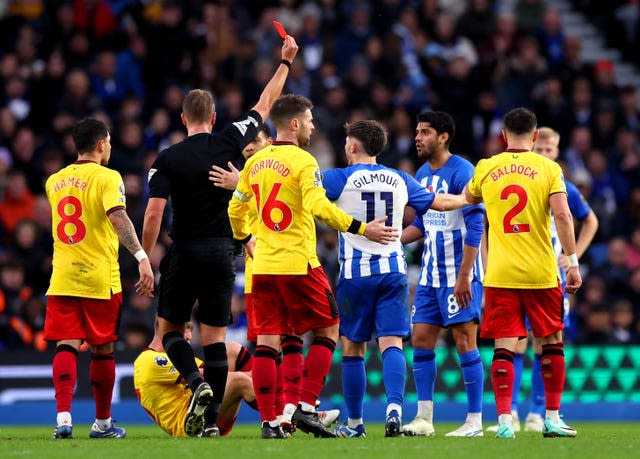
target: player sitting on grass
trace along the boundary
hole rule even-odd
[[[191,392],[169,359],[163,348],[161,337],[156,334],[149,345],[134,362],[134,385],[137,397],[145,410],[154,422],[171,436],[199,436],[204,426],[204,411],[197,411],[197,405],[191,403]],[[222,436],[227,435],[234,425],[242,400],[254,409],[257,409],[251,377],[252,357],[246,348],[238,343],[232,342],[227,344],[227,353],[229,368],[225,392],[218,416],[218,427]],[[324,411],[319,419],[328,426],[334,422],[340,414],[338,410]],[[185,339],[190,342],[192,326],[189,322],[185,328]],[[202,372],[202,361],[195,359]]]

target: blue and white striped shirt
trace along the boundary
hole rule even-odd
[[[422,231],[424,238],[424,247],[419,285],[437,288],[444,287],[454,287],[463,257],[463,248],[465,244],[479,248],[484,222],[484,206],[480,204],[446,212],[430,210],[421,217],[417,217],[413,224]],[[427,162],[417,171],[416,178],[423,187],[435,193],[443,193],[460,194],[473,175],[474,168],[468,161],[454,154],[441,169],[433,170]],[[483,271],[479,254],[475,261],[472,275],[474,280],[483,281]]]
[[[358,164],[344,168],[330,170],[323,173],[323,184],[326,190],[327,197],[352,216],[361,221],[368,222],[387,214],[386,226],[392,226],[401,230],[405,205],[411,206],[420,214],[426,212],[432,203],[435,195],[427,191],[412,177],[406,173],[377,164]],[[399,240],[394,243],[384,245],[370,241],[362,236],[349,233],[339,233],[340,247],[339,251],[340,271],[340,278],[349,279],[396,272],[406,273],[406,263],[402,246]]]

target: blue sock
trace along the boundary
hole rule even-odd
[[[387,404],[395,403],[401,406],[403,405],[406,377],[406,360],[403,351],[397,347],[388,347],[382,354],[383,380],[387,397]]]
[[[537,354],[534,357],[532,372],[531,404],[529,412],[538,414],[544,418],[546,409],[545,402],[544,382],[543,380],[541,370],[541,355]]]
[[[352,419],[359,419],[363,417],[363,410],[364,396],[367,382],[364,361],[364,357],[348,356],[342,357],[342,378],[344,399],[346,404],[348,417]]]
[[[480,354],[478,349],[475,349],[459,356],[468,402],[468,413],[482,413],[482,406],[484,382],[484,371]]]
[[[514,380],[512,392],[512,411],[518,411],[518,402],[521,383],[522,377],[523,368],[524,354],[515,353],[513,364],[514,368]]]
[[[420,401],[433,400],[435,380],[437,375],[437,370],[435,360],[436,355],[434,350],[426,349],[414,349],[414,378],[419,402]]]

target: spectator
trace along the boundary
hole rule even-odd
[[[17,170],[12,170],[8,173],[4,196],[0,204],[0,223],[6,231],[13,232],[16,226],[22,219],[34,217],[34,196],[28,189],[26,176],[24,172]]]
[[[622,115],[622,119],[626,127],[634,131],[640,136],[640,111],[638,107],[637,89],[633,86],[626,86],[620,89],[620,100]]]
[[[622,237],[614,237],[609,243],[608,260],[602,268],[603,275],[606,282],[607,291],[616,297],[623,297],[629,290],[629,283],[630,271],[627,265],[627,243]]]
[[[611,320],[612,324],[612,341],[621,344],[629,344],[637,342],[636,330],[634,328],[634,317],[632,304],[627,300],[619,300],[614,303]]]
[[[472,0],[468,10],[458,19],[457,26],[457,34],[463,34],[473,43],[481,43],[488,39],[494,28],[495,18],[492,9],[492,0]]]
[[[628,250],[627,254],[626,265],[628,269],[633,270],[640,268],[640,226],[636,226],[631,233],[630,239],[630,243],[628,246]]]
[[[553,8],[546,8],[543,14],[542,20],[537,32],[542,48],[542,52],[546,57],[551,68],[556,69],[559,64],[564,60],[564,45],[565,37],[562,28],[562,20],[559,11]]]
[[[600,304],[594,307],[586,318],[586,322],[577,340],[577,343],[582,344],[596,344],[601,345],[613,343],[611,320],[611,314],[606,305]]]
[[[39,243],[39,238],[38,227],[35,221],[27,219],[22,219],[16,226],[13,235],[13,242],[8,251],[8,256],[21,264],[24,270],[25,284],[33,287],[36,291],[41,292],[47,288],[50,275],[49,267],[46,261],[46,255]]]

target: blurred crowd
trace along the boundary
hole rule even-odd
[[[159,151],[185,137],[180,115],[183,95],[193,87],[208,89],[214,94],[218,116],[215,133],[253,106],[279,60],[280,41],[271,24],[277,18],[298,41],[301,50],[293,65],[284,91],[308,96],[313,102],[316,130],[308,147],[324,169],[345,165],[343,123],[370,117],[384,122],[389,130],[389,145],[379,162],[414,173],[420,164],[413,142],[416,115],[427,108],[452,113],[458,130],[450,150],[474,162],[503,150],[500,134],[502,114],[518,105],[533,108],[541,124],[561,132],[561,162],[567,177],[579,187],[601,221],[597,236],[582,262],[584,285],[575,299],[567,341],[575,343],[639,343],[640,328],[640,109],[636,86],[616,86],[614,62],[606,60],[585,63],[579,38],[565,34],[561,14],[541,0],[350,0],[209,1],[203,0],[11,0],[0,3],[0,349],[47,349],[42,334],[52,250],[49,206],[42,190],[47,177],[77,157],[69,130],[75,121],[88,115],[105,121],[111,130],[113,148],[110,166],[123,174],[127,197],[127,210],[140,233],[147,199],[146,173]],[[639,2],[572,0],[573,6],[586,13],[628,60],[639,60]],[[142,348],[152,336],[155,302],[135,294],[136,262],[125,250],[120,253],[124,298],[119,348]],[[337,238],[334,232],[319,229],[319,252],[329,275],[337,274]],[[231,336],[243,338],[242,274],[238,275]],[[151,260],[156,268],[170,241],[165,227]],[[412,272],[420,265],[419,246],[406,249]]]

